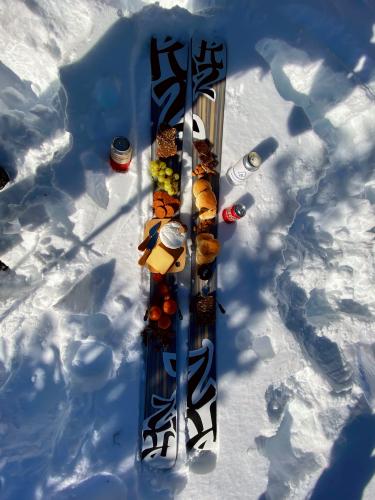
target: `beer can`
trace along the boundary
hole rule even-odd
[[[222,214],[223,220],[227,223],[232,223],[242,218],[246,213],[246,207],[242,204],[234,204],[233,206],[223,209]]]
[[[233,185],[238,185],[244,183],[251,173],[257,171],[261,165],[262,160],[259,154],[255,151],[251,151],[233,165],[227,170],[226,177],[229,183]]]
[[[110,155],[110,162],[112,169],[122,172],[128,171],[129,166],[132,158],[132,148],[129,141],[125,136],[119,136],[114,138],[111,144]]]

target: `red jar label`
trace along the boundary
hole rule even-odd
[[[222,213],[223,220],[228,223],[232,223],[239,219],[238,215],[235,213],[234,208],[235,207],[227,207],[229,208],[225,208]]]

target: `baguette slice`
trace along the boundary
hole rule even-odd
[[[212,191],[212,188],[210,182],[206,179],[198,179],[193,185],[193,193],[196,198],[199,194],[200,193],[204,191]]]

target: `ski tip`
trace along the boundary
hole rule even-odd
[[[210,450],[192,450],[189,454],[189,466],[190,470],[194,473],[204,475],[202,474],[207,474],[213,471],[216,467],[217,457],[216,453]]]

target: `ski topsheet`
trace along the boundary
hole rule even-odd
[[[154,467],[161,468],[171,468],[176,461],[177,451],[176,377],[176,325],[177,321],[175,317],[173,327],[174,335],[169,336],[167,344],[152,333],[146,336],[145,360],[146,370],[144,411],[141,438],[141,460]],[[187,82],[188,44],[179,41],[168,36],[163,38],[152,38],[150,49],[151,75],[151,160],[157,160],[156,136],[161,125],[177,129],[176,145],[178,154],[163,160],[177,173],[181,174],[182,156],[182,138],[184,119]],[[165,279],[176,298],[176,274],[168,273]],[[157,285],[151,278],[150,283],[150,302],[155,292]],[[158,189],[154,183],[154,192]]]
[[[217,239],[217,216],[209,220],[201,220],[198,209],[193,195],[192,220],[192,259],[191,294],[192,300],[191,307],[189,337],[187,404],[187,449],[213,452],[217,451],[217,420],[216,409],[217,391],[216,368],[216,291],[217,285],[216,260],[208,266],[211,276],[208,280],[202,280],[198,275],[199,267],[196,261],[197,244],[196,235],[207,232]],[[193,171],[197,176],[193,177],[193,187],[199,177],[208,180],[219,202],[219,185],[225,94],[226,72],[226,48],[224,43],[203,39],[201,40],[192,40],[191,51],[193,111],[193,146],[192,151]],[[196,170],[198,164],[203,164],[205,168]],[[216,169],[216,174],[211,171]]]

